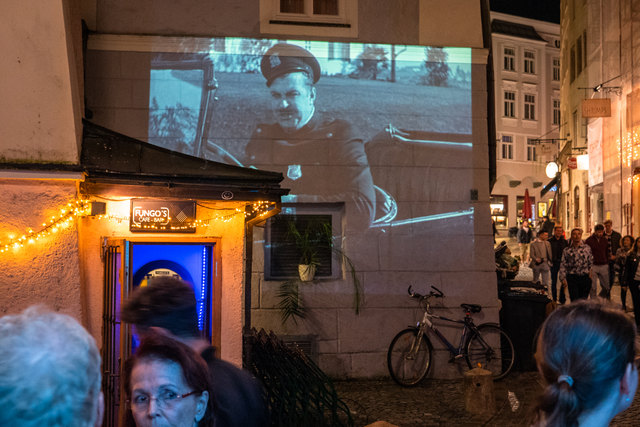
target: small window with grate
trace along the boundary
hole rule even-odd
[[[319,278],[335,278],[339,270],[333,252],[334,219],[332,213],[304,214],[280,214],[270,219],[268,224],[267,241],[265,247],[265,279],[270,280],[288,279],[298,277],[298,264],[313,263],[317,265],[315,276]]]

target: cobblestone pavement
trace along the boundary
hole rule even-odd
[[[398,426],[525,426],[531,425],[533,407],[542,387],[537,372],[513,372],[507,378],[494,383],[497,412],[492,416],[471,415],[465,411],[463,379],[446,380],[428,379],[415,388],[404,388],[395,384],[391,379],[336,381],[335,385],[339,395],[350,408],[356,426],[363,426],[378,421],[385,421]],[[636,397],[630,409],[614,418],[611,426],[640,426],[640,397]],[[513,392],[518,400],[519,405],[511,407],[508,397],[509,390]]]
[[[335,385],[339,395],[350,408],[356,426],[363,426],[378,421],[385,421],[398,426],[529,426],[533,418],[532,411],[543,385],[536,372],[512,372],[507,378],[494,383],[497,412],[491,416],[472,415],[465,411],[464,392],[464,382],[462,378],[449,380],[439,379],[427,379],[415,388],[404,388],[395,384],[391,379],[335,381]],[[640,396],[637,395],[632,405],[628,410],[614,418],[610,426],[640,426]],[[532,280],[531,268],[521,266],[517,280]],[[496,241],[506,240],[514,255],[519,255],[519,250],[514,238],[498,237]],[[619,286],[612,288],[612,300],[615,304],[620,305]],[[510,391],[514,393],[518,401],[518,405],[512,405],[507,397]],[[631,307],[630,296],[627,307]]]

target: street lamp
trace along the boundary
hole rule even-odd
[[[556,177],[556,175],[559,169],[558,165],[556,162],[552,161],[547,164],[545,171],[546,175],[548,178],[552,178]]]

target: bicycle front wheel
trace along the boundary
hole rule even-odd
[[[427,336],[419,333],[418,329],[410,328],[401,331],[394,337],[389,348],[387,356],[387,363],[389,372],[393,380],[400,385],[406,387],[414,386],[420,383],[427,374],[431,365],[432,357],[432,346]]]
[[[468,341],[466,358],[468,365],[472,368],[476,368],[479,362],[483,369],[490,370],[495,381],[503,378],[508,375],[512,368],[514,363],[514,347],[512,342],[508,335],[496,324],[482,324],[477,327],[478,332],[473,334]]]

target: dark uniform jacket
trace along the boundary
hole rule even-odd
[[[368,226],[375,216],[375,198],[374,187],[362,139],[355,136],[350,124],[344,120],[329,118],[320,118],[317,112],[303,128],[291,133],[284,132],[279,124],[261,124],[257,126],[245,150],[246,164],[262,169],[282,172],[285,178],[281,185],[291,190],[291,194],[298,196],[297,202],[346,202],[347,211],[357,215],[359,221]]]
[[[559,238],[553,236],[548,239],[551,246],[552,252],[552,260],[553,266],[559,268],[562,257],[563,250],[569,245],[568,241],[562,236]]]
[[[213,397],[212,395],[215,423],[215,427],[230,427],[235,426],[260,427],[269,425],[269,414],[263,396],[261,385],[249,372],[240,369],[228,362],[219,359],[215,356],[216,348],[208,347],[200,354],[208,366],[211,379]]]

